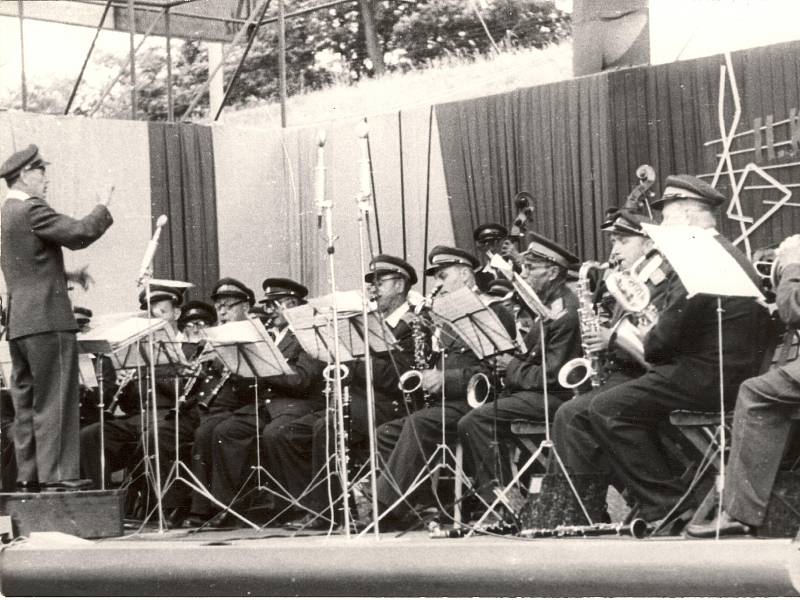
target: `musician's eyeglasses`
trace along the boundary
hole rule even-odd
[[[373,282],[375,286],[379,286],[386,282],[394,280],[402,279],[401,278],[400,276],[385,276],[387,277],[383,277],[373,280]]]
[[[218,311],[224,308],[227,311],[245,302],[243,299],[238,301],[230,302],[229,303],[219,302],[214,304],[214,308]]]
[[[192,329],[197,330],[202,329],[208,327],[208,323],[201,321],[191,321],[184,324],[184,329]]]

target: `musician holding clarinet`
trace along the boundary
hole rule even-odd
[[[4,178],[9,188],[2,210],[1,261],[9,296],[8,336],[12,361],[11,393],[15,409],[14,439],[18,471],[18,488],[22,491],[81,489],[91,483],[79,479],[79,422],[77,325],[67,291],[67,282],[69,278],[87,288],[89,277],[85,269],[71,274],[65,270],[62,247],[74,250],[85,248],[101,237],[113,222],[108,206],[110,195],[82,219],[75,219],[55,211],[46,201],[48,183],[47,164],[36,145],[31,145],[9,157],[0,167],[0,177]]]

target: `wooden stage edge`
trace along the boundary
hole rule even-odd
[[[288,536],[283,529],[221,531],[191,534],[185,530],[90,541],[61,534],[35,533],[26,541],[5,547],[0,555],[0,590],[4,596],[295,596],[545,596],[549,597],[602,596],[797,596],[800,589],[800,544],[787,539],[760,539],[686,540],[679,538],[644,540],[612,537],[523,540],[512,538],[431,539],[422,531],[398,537],[393,534],[346,540],[343,536]]]

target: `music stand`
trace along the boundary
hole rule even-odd
[[[93,327],[89,332],[77,334],[80,356],[91,354],[98,355],[98,360],[102,362],[104,356],[110,356],[116,370],[139,369],[143,366],[140,340],[151,333],[165,327],[166,322],[160,319],[155,320],[138,317],[124,317],[118,318],[111,317],[110,322]],[[105,490],[105,437],[104,433],[105,417],[104,394],[101,368],[101,379],[99,383],[98,407],[99,413],[101,490]]]
[[[694,226],[660,226],[649,224],[642,224],[645,231],[679,276],[690,297],[699,294],[716,296],[718,337],[720,436],[720,472],[718,480],[718,512],[722,512],[725,477],[725,447],[726,441],[723,370],[722,297],[746,297],[764,301],[762,292],[726,246],[731,244],[712,229],[704,229]],[[702,268],[698,267],[697,256],[703,256]],[[715,537],[719,540],[719,518]]]
[[[481,362],[499,354],[513,350],[515,346],[497,315],[483,303],[478,295],[466,286],[444,296],[437,297],[431,309],[432,320],[439,326],[455,333],[470,349]],[[402,503],[423,483],[439,471],[449,470],[460,486],[463,481],[463,474],[460,468],[453,468],[448,462],[448,455],[458,467],[458,460],[446,442],[445,410],[446,404],[445,389],[443,384],[441,394],[441,440],[411,484],[398,499],[362,531],[360,535],[366,534],[373,524],[389,514]],[[461,498],[456,498],[456,520],[460,520],[460,509],[459,505]],[[443,375],[445,370],[445,352],[442,352],[441,368]]]

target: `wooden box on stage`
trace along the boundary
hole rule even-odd
[[[0,514],[11,516],[14,536],[27,536],[30,532],[57,531],[87,539],[122,536],[125,490],[87,491],[35,493],[0,493]]]

